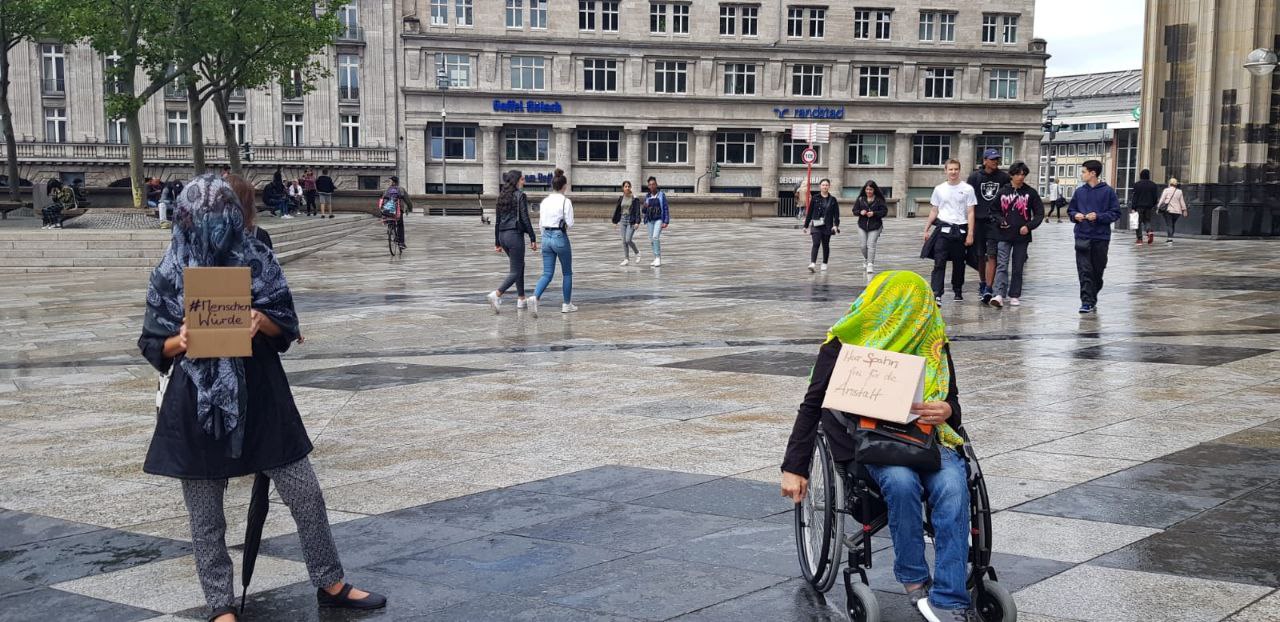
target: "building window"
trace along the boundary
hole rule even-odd
[[[875,39],[887,41],[891,39],[892,9],[879,9],[874,12],[875,24]]]
[[[450,88],[465,88],[470,87],[471,83],[470,79],[471,59],[469,55],[463,54],[441,54],[438,61],[443,64]]]
[[[847,163],[851,165],[870,166],[884,166],[888,163],[887,159],[889,136],[885,134],[851,134],[849,138]]]
[[[758,20],[759,6],[742,6],[738,8],[741,16],[741,27],[740,29],[742,36],[747,36],[754,37],[758,35]]]
[[[854,39],[864,39],[889,40],[892,11],[887,9],[877,9],[861,8],[854,11]]]
[[[506,0],[505,18],[506,28],[511,29],[523,29],[523,0]]]
[[[617,61],[613,59],[584,59],[584,91],[613,92],[617,90]]]
[[[983,160],[982,155],[986,149],[993,148],[999,150],[1002,154],[1002,161],[1006,163],[1011,163],[1015,161],[1014,158],[1013,139],[1009,136],[993,135],[984,135],[976,137],[975,144],[974,162],[980,162]]]
[[[647,131],[648,162],[652,164],[667,164],[674,163],[683,164],[688,162],[688,133],[683,131]]]
[[[190,144],[188,111],[179,110],[171,110],[167,112],[167,143],[173,145],[185,145]]]
[[[787,37],[798,38],[805,36],[805,25],[808,24],[808,37],[813,38],[823,38],[825,34],[825,7],[807,7],[794,6],[788,7],[787,28]]]
[[[667,14],[668,4],[652,3],[650,6],[650,32],[656,34],[666,32],[667,22]]]
[[[505,133],[505,145],[506,161],[544,162],[549,160],[549,129],[543,128],[506,128]]]
[[[301,100],[304,90],[301,70],[290,70],[287,82],[282,87],[282,97],[286,100]]]
[[[938,40],[944,42],[955,42],[955,33],[956,13],[939,13],[939,36]]]
[[[683,61],[655,61],[655,78],[654,82],[655,92],[662,93],[687,93],[687,63]]]
[[[809,38],[823,38],[825,35],[825,14],[826,10],[823,8],[811,8],[809,11]]]
[[[925,98],[932,99],[950,99],[954,98],[955,68],[928,68],[925,73]]]
[[[913,166],[940,166],[951,158],[951,147],[952,139],[951,135],[931,134],[916,134],[913,138]]]
[[[1015,69],[992,69],[989,80],[989,99],[1014,100],[1018,98],[1019,70]]]
[[[619,32],[619,2],[615,0],[601,1],[601,31],[606,32]]]
[[[579,30],[584,31],[594,31],[596,27],[596,2],[593,0],[579,0]]]
[[[756,65],[748,63],[729,63],[724,66],[724,95],[756,95]]]
[[[347,4],[339,7],[337,14],[341,29],[338,36],[339,40],[356,41],[362,40],[362,34],[359,27],[358,8],[355,4]]]
[[[540,29],[544,30],[548,28],[548,0],[530,0],[529,13],[529,25],[531,29]]]
[[[41,44],[42,94],[65,94],[65,50],[63,45],[57,44]]]
[[[758,14],[758,5],[746,5],[720,4],[720,35],[725,36],[731,36],[739,33],[743,36],[757,36]]]
[[[446,158],[450,160],[463,160],[472,161],[476,159],[476,130],[475,126],[447,125],[443,137],[440,124],[430,126],[431,160],[440,160]]]
[[[1002,20],[1003,29],[1002,36],[1002,42],[1005,44],[1017,44],[1017,35],[1019,15],[1003,15]]]
[[[650,3],[650,33],[655,34],[689,34],[689,19],[690,5],[686,4],[660,3]],[[671,13],[668,21],[668,13]]]
[[[517,90],[543,90],[545,83],[545,61],[544,57],[516,56],[511,58],[511,88]]]
[[[121,94],[126,93],[127,86],[126,81],[123,76],[118,75],[117,70],[122,57],[114,53],[104,57],[104,91],[106,95]]]
[[[474,25],[473,0],[455,0],[455,24],[458,26],[465,26],[469,27]]]
[[[128,144],[128,139],[127,124],[125,118],[109,119],[107,126],[107,142],[113,144]]]
[[[855,9],[854,16],[854,39],[871,39],[871,17],[872,11],[868,9]]]
[[[340,100],[359,100],[359,56],[352,54],[338,54],[338,75],[339,89],[338,96]]]
[[[44,108],[45,130],[45,141],[51,143],[62,143],[67,142],[67,117],[65,108]]]
[[[755,163],[756,137],[755,132],[716,132],[716,163],[723,164],[744,164],[749,165]]]
[[[782,147],[782,163],[788,165],[803,165],[802,153],[810,145],[806,142],[793,139],[789,131],[784,133],[781,145]],[[812,164],[817,165],[822,162],[822,145],[812,145],[813,149],[818,153],[818,159]]]
[[[304,141],[303,128],[303,115],[300,113],[284,113],[284,146],[297,147],[302,146]]]
[[[234,140],[237,145],[247,142],[247,121],[245,112],[228,112],[228,122],[231,126],[233,131]]]
[[[999,15],[986,13],[982,17],[981,42],[989,44],[997,42]]]
[[[340,116],[340,123],[339,146],[343,148],[358,148],[360,145],[360,134],[359,115],[352,115],[344,114]]]
[[[955,28],[956,14],[951,12],[924,11],[920,13],[919,32],[919,41],[955,42]]]
[[[579,129],[577,134],[578,162],[619,162],[619,130],[591,129]]]
[[[798,96],[819,97],[823,95],[823,82],[825,69],[822,65],[806,64],[797,64],[792,67],[792,94]]]
[[[890,96],[890,67],[882,66],[865,66],[859,68],[859,97],[865,97],[882,98]]]
[[[449,0],[431,0],[431,19],[430,24],[433,26],[442,26],[447,25],[449,12]]]
[[[722,4],[719,8],[719,34],[722,36],[732,36],[736,34],[737,18],[737,11],[738,7],[734,5],[726,5]]]
[[[798,38],[803,36],[804,13],[804,9],[800,7],[789,7],[787,19],[787,36],[791,38]]]

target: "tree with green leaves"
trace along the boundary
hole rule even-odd
[[[6,147],[7,170],[6,174],[10,199],[16,202],[20,200],[20,175],[18,167],[16,139],[13,127],[12,112],[9,101],[10,72],[11,66],[9,54],[15,47],[24,42],[38,39],[52,32],[62,3],[51,0],[0,0],[0,120]]]

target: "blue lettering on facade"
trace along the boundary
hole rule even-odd
[[[526,184],[541,184],[548,185],[552,182],[553,174],[549,173],[538,173],[536,174],[526,174],[524,177]]]
[[[773,111],[780,120],[789,117],[800,119],[843,119],[845,115],[845,108],[842,106],[838,107],[816,107],[789,109],[790,108],[774,108]]]
[[[560,102],[529,101],[519,100],[508,100],[504,101],[495,99],[493,102],[493,111],[501,113],[532,113],[555,114],[562,114],[563,110]]]

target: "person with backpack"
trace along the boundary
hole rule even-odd
[[[1164,216],[1167,232],[1166,245],[1172,245],[1175,233],[1176,221],[1188,212],[1183,192],[1178,187],[1179,183],[1176,178],[1170,178],[1167,186],[1160,196],[1158,210]]]
[[[820,191],[818,195],[813,197],[807,210],[803,228],[812,238],[810,258],[808,269],[811,273],[815,272],[815,262],[820,248],[822,253],[821,271],[827,272],[830,252],[830,238],[839,232],[839,208],[837,199],[830,194],[830,180],[822,179],[819,184]]]
[[[1044,221],[1044,205],[1038,192],[1024,181],[1031,171],[1024,162],[1015,162],[1008,170],[1012,182],[999,190],[995,212],[997,244],[997,268],[993,285],[995,294],[989,304],[995,308],[1002,308],[1006,302],[1011,306],[1020,306],[1023,278],[1023,271],[1032,237],[1032,232]]]
[[[396,219],[396,241],[401,251],[406,250],[404,218],[406,198],[400,186],[397,175],[389,177],[390,185],[380,199],[379,207],[384,217],[391,217]]]
[[[527,195],[523,192],[524,178],[521,170],[511,170],[504,175],[502,188],[496,203],[495,218],[495,252],[505,252],[509,261],[509,273],[498,289],[489,293],[486,298],[495,314],[499,313],[501,298],[512,285],[516,285],[518,298],[517,309],[524,309],[528,305],[525,293],[525,253],[523,244],[524,236],[528,234],[531,251],[538,251],[537,239],[531,223]]]
[[[632,185],[630,181],[624,181],[621,187],[622,193],[618,200],[611,220],[613,224],[618,225],[624,249],[624,258],[619,265],[626,266],[631,263],[630,253],[634,250],[635,256],[634,263],[639,264],[641,252],[632,240],[637,226],[641,224],[641,200],[632,193]]]
[[[661,250],[660,237],[662,232],[668,227],[670,219],[669,212],[669,206],[665,192],[659,190],[657,179],[651,175],[647,180],[648,192],[644,200],[643,219],[648,228],[654,259],[650,266],[655,267],[661,267]]]
[[[874,181],[868,180],[864,185],[853,207],[853,212],[858,218],[859,233],[861,240],[861,249],[864,259],[865,273],[870,274],[874,272],[877,244],[883,229],[883,219],[888,213],[886,201],[882,191]]]
[[[572,302],[572,251],[569,240],[568,231],[574,224],[573,203],[564,195],[568,181],[562,169],[556,169],[553,175],[552,191],[540,204],[540,224],[543,234],[542,254],[543,272],[536,286],[534,296],[527,301],[530,312],[536,318],[538,314],[538,302],[554,276],[556,262],[559,261],[562,271],[562,313],[570,313],[579,310]]]
[[[1103,276],[1108,260],[1109,245],[1111,238],[1111,224],[1120,218],[1119,200],[1114,190],[1099,178],[1102,171],[1102,163],[1097,160],[1088,160],[1082,164],[1081,180],[1085,182],[1077,187],[1068,206],[1068,217],[1076,223],[1074,229],[1076,263],[1080,285],[1080,314],[1095,313],[1097,306],[1097,297],[1103,286]]]
[[[1138,245],[1143,244],[1143,239],[1145,234],[1147,246],[1154,242],[1154,234],[1151,223],[1154,211],[1159,201],[1160,192],[1158,187],[1151,179],[1151,172],[1147,169],[1143,169],[1140,173],[1140,179],[1133,185],[1130,195],[1130,209],[1138,214],[1138,226],[1134,229]]]

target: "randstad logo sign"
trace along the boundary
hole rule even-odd
[[[530,113],[563,114],[562,105],[558,102],[554,102],[515,100],[493,100],[493,111],[504,113]]]

